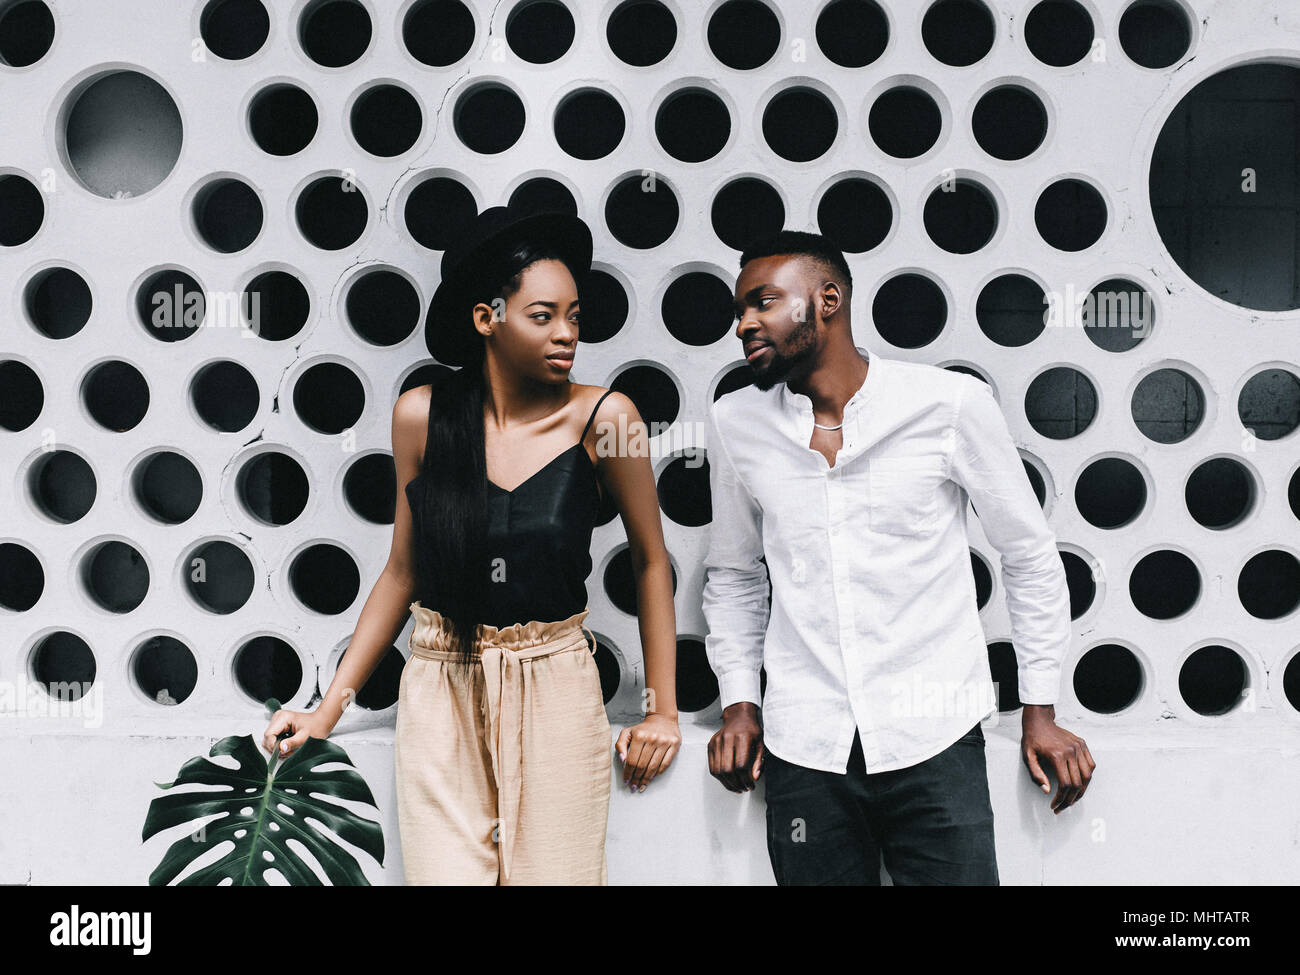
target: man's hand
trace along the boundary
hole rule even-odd
[[[1050,806],[1056,815],[1082,797],[1097,766],[1083,739],[1058,726],[1055,722],[1054,706],[1025,704],[1022,713],[1022,757],[1032,777],[1046,793],[1050,791],[1049,780],[1039,763],[1040,758],[1049,759],[1058,781],[1058,790]]]
[[[738,793],[752,791],[760,773],[763,754],[761,716],[759,707],[751,702],[737,702],[724,709],[724,725],[709,741],[708,752],[710,773],[730,791]]]

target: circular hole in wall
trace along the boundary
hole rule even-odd
[[[287,156],[295,154],[310,144],[318,129],[319,119],[315,101],[302,89],[289,83],[275,83],[264,88],[251,100],[248,112],[248,124],[253,140],[263,151],[276,156]]]
[[[44,203],[39,190],[30,180],[15,174],[2,174],[0,178],[0,245],[13,247],[25,243],[37,234],[42,224],[44,216]]]
[[[785,207],[777,190],[764,180],[753,177],[743,177],[730,181],[715,194],[710,211],[712,227],[719,240],[733,249],[743,252],[750,242],[779,231],[785,222]]]
[[[651,436],[656,434],[655,424],[660,424],[659,430],[663,430],[677,419],[680,409],[680,396],[677,386],[666,372],[656,365],[640,364],[623,369],[610,383],[610,389],[622,393],[631,399],[642,419],[648,425]]]
[[[839,120],[834,106],[826,96],[816,89],[798,86],[783,90],[772,97],[764,108],[761,126],[764,139],[768,146],[782,158],[795,162],[808,162],[825,154],[833,145],[839,129]]]
[[[948,312],[947,301],[939,285],[930,278],[919,273],[905,272],[892,277],[882,284],[872,302],[872,319],[878,332],[888,343],[901,348],[920,348],[934,341],[944,329]]]
[[[505,31],[507,42],[514,53],[525,61],[536,64],[548,64],[562,57],[571,48],[575,35],[575,25],[572,14],[564,4],[555,0],[524,0],[512,9],[507,19]]]
[[[668,56],[676,42],[677,26],[672,12],[659,0],[627,0],[613,10],[606,25],[606,40],[611,51],[622,61],[635,67],[645,67],[660,63]]]
[[[936,245],[949,253],[962,254],[972,253],[984,247],[992,238],[999,222],[996,205],[987,189],[973,179],[955,179],[951,185],[943,184],[933,190],[924,204],[923,221],[927,234]]]
[[[136,649],[131,660],[130,670],[132,679],[143,694],[159,705],[172,706],[182,703],[191,695],[197,683],[198,671],[194,654],[187,645],[171,636],[157,635],[144,640]]]
[[[12,67],[26,67],[39,61],[52,47],[55,34],[55,25],[53,16],[47,4],[38,0],[24,0],[6,5],[0,12],[0,63]]]
[[[298,276],[283,270],[270,270],[257,275],[246,286],[243,293],[243,304],[248,326],[259,338],[271,341],[279,341],[296,336],[304,326],[311,309],[308,293]]]
[[[298,228],[306,240],[314,246],[326,250],[339,250],[356,242],[365,230],[368,218],[368,207],[364,196],[355,183],[341,177],[327,176],[313,180],[299,194],[294,210]]]
[[[606,271],[594,267],[579,284],[580,303],[582,308],[580,338],[583,343],[597,343],[606,341],[620,332],[626,323],[630,308],[628,296],[621,282]]]
[[[648,249],[660,245],[671,236],[678,224],[680,208],[676,193],[659,174],[651,173],[647,175],[636,174],[621,179],[612,189],[605,203],[605,221],[612,235],[623,245],[638,249]],[[648,181],[653,181],[653,193],[646,190]]]
[[[200,34],[206,48],[218,57],[228,60],[244,60],[259,51],[269,37],[270,21],[266,8],[260,0],[214,0],[206,4],[200,17]]]
[[[420,323],[421,301],[415,286],[404,276],[391,269],[377,268],[361,272],[348,286],[344,304],[346,321],[361,339],[373,345],[384,347],[396,345],[410,337]]]
[[[420,63],[433,67],[444,67],[455,63],[467,55],[473,45],[476,31],[473,13],[461,0],[419,0],[408,9],[402,24],[402,40],[408,52]]]
[[[471,192],[460,182],[449,177],[432,177],[421,182],[412,189],[405,203],[403,218],[407,231],[418,244],[433,250],[444,250],[467,229],[477,216],[477,206]]]
[[[1063,565],[1065,569],[1071,607],[1071,619],[1077,619],[1086,613],[1092,606],[1097,594],[1097,578],[1091,563],[1074,552],[1062,551],[1061,556]]]
[[[125,198],[142,195],[160,184],[170,174],[177,161],[183,142],[182,121],[175,102],[162,86],[144,74],[130,70],[117,70],[103,73],[79,88],[63,107],[61,143],[75,177],[90,191],[105,198]]]
[[[1129,582],[1129,595],[1136,609],[1147,617],[1164,620],[1176,618],[1191,610],[1201,592],[1200,574],[1194,562],[1186,555],[1175,550],[1165,549],[1149,553],[1138,561],[1131,572]]]
[[[145,512],[162,524],[180,524],[192,517],[202,501],[203,487],[200,472],[189,459],[174,451],[160,450],[147,455],[134,469],[131,476],[131,490],[136,501]]]
[[[1082,180],[1068,178],[1056,181],[1043,190],[1035,204],[1034,217],[1036,228],[1045,242],[1060,250],[1072,252],[1085,249],[1098,241],[1106,228],[1107,216],[1105,201],[1096,189]]]
[[[139,322],[150,337],[163,342],[177,342],[193,336],[202,325],[206,315],[206,296],[199,282],[188,273],[174,268],[164,268],[148,276],[136,294],[135,307]]]
[[[32,608],[43,593],[45,577],[39,560],[33,552],[24,545],[16,542],[0,542],[0,607],[13,612],[24,612]]]
[[[522,102],[516,93],[500,83],[486,82],[469,87],[457,100],[453,115],[453,127],[458,137],[467,148],[482,154],[494,154],[502,152],[514,145],[523,133],[525,122],[525,110]]]
[[[234,432],[244,429],[252,420],[259,408],[259,394],[256,380],[242,364],[227,360],[213,362],[203,367],[195,376],[190,387],[190,398],[195,411],[203,422],[218,432]]]
[[[1201,424],[1204,413],[1204,396],[1197,381],[1184,371],[1173,368],[1163,368],[1150,373],[1140,381],[1134,391],[1131,404],[1131,414],[1139,430],[1150,439],[1158,443],[1170,444],[1180,442],[1190,436]]]
[[[1030,10],[1025,19],[1023,32],[1026,45],[1033,55],[1047,65],[1063,67],[1075,64],[1089,54],[1094,38],[1094,28],[1092,20],[1086,9],[1076,0],[1044,0]]]
[[[1126,8],[1119,21],[1118,31],[1121,47],[1129,58],[1143,67],[1158,69],[1173,65],[1186,54],[1191,45],[1191,24],[1184,9],[1173,0],[1138,0]]]
[[[1198,465],[1189,476],[1184,492],[1186,505],[1191,516],[1199,524],[1207,528],[1220,530],[1232,527],[1246,518],[1254,508],[1257,494],[1254,478],[1243,464],[1233,458],[1220,457],[1208,460]]]
[[[932,56],[942,63],[952,66],[968,66],[984,58],[992,48],[995,38],[995,23],[993,15],[986,5],[978,0],[939,0],[929,7],[922,20],[921,29],[923,43]]]
[[[817,18],[815,32],[818,47],[829,60],[843,67],[858,68],[868,65],[879,59],[887,48],[889,37],[888,19],[878,3],[873,0],[834,0],[823,7]]]
[[[694,455],[678,456],[672,459],[663,470],[658,481],[659,504],[664,514],[675,523],[688,527],[697,527],[709,524],[712,518],[709,469],[702,453]]]
[[[341,67],[354,63],[364,54],[370,43],[372,32],[371,18],[365,7],[356,0],[317,0],[303,9],[298,26],[298,40],[305,54],[314,62],[324,67]]]
[[[713,158],[724,148],[731,134],[731,118],[725,103],[713,92],[700,88],[684,88],[672,93],[660,105],[655,116],[655,137],[668,154],[682,162],[700,162]]]
[[[1248,685],[1248,671],[1244,661],[1236,651],[1222,645],[1209,645],[1197,649],[1188,656],[1180,668],[1178,681],[1180,695],[1189,708],[1201,715],[1214,716],[1225,714],[1234,709],[1241,700]]]
[[[33,504],[40,512],[56,522],[71,523],[80,519],[89,511],[96,497],[97,485],[93,470],[82,457],[67,450],[55,450],[44,454],[33,463],[28,474],[28,490]]]
[[[593,88],[585,88],[570,93],[563,98],[557,107],[553,123],[554,135],[557,143],[563,151],[577,159],[590,160],[602,158],[613,152],[622,140],[626,130],[626,121],[622,107],[615,98],[606,92]]]
[[[289,566],[289,583],[294,596],[307,608],[322,614],[339,614],[345,612],[355,601],[360,589],[360,573],[353,558],[341,547],[328,543],[317,543],[307,547],[293,558]]]
[[[76,272],[65,267],[55,267],[42,270],[33,276],[24,288],[23,299],[25,311],[35,328],[47,338],[60,339],[68,338],[80,332],[89,319],[93,305],[91,291],[84,278]]]
[[[301,465],[292,457],[280,451],[265,451],[257,454],[240,467],[235,480],[235,489],[242,508],[252,517],[265,524],[278,526],[290,523],[299,517],[305,508],[310,496],[309,480]]]
[[[418,100],[407,89],[391,84],[376,84],[357,97],[349,114],[349,121],[353,137],[364,150],[380,157],[393,157],[408,151],[419,138],[423,125],[423,115]]]
[[[17,360],[0,361],[0,429],[16,432],[27,429],[39,416],[44,406],[44,392],[39,377],[27,364]]]
[[[81,637],[66,631],[56,631],[41,639],[33,649],[30,659],[31,674],[34,680],[43,686],[45,693],[57,701],[73,701],[81,699],[88,692],[96,679],[97,667],[95,657],[88,644]]]
[[[661,303],[661,313],[664,323],[670,334],[679,341],[691,346],[708,346],[721,339],[730,331],[734,317],[732,308],[733,296],[731,288],[714,274],[703,271],[693,271],[682,275],[673,280],[665,291]]]
[[[1145,507],[1147,496],[1146,484],[1138,468],[1123,458],[1108,457],[1097,460],[1087,466],[1079,476],[1075,486],[1075,504],[1081,515],[1094,527],[1110,529],[1122,527],[1135,520]]]
[[[1294,172],[1296,115],[1300,107],[1300,69],[1291,63],[1255,63],[1222,70],[1201,82],[1182,97],[1163,124],[1152,152],[1147,188],[1157,232],[1170,255],[1187,276],[1209,294],[1235,305],[1262,311],[1291,311],[1300,306],[1297,268],[1278,241],[1291,241],[1298,233],[1292,180],[1270,178],[1268,174]]]
[[[1292,613],[1300,604],[1300,560],[1286,550],[1272,549],[1258,553],[1248,560],[1239,574],[1237,588],[1240,601],[1248,613],[1259,619],[1279,619]]]
[[[321,362],[303,371],[293,385],[293,407],[299,419],[314,431],[331,435],[342,433],[353,427],[361,417],[365,406],[365,391],[360,380],[350,367],[335,362]]]
[[[689,637],[679,637],[677,641],[676,670],[676,693],[679,710],[689,713],[701,711],[718,699],[719,691],[717,679],[709,666],[703,641]]]
[[[1125,352],[1135,347],[1148,336],[1154,324],[1154,309],[1149,292],[1139,284],[1128,279],[1114,278],[1102,282],[1095,286],[1086,297],[1080,310],[1080,317],[1086,335],[1097,347],[1110,352]]]
[[[1009,84],[995,87],[980,97],[971,115],[972,133],[978,145],[987,153],[997,159],[1012,161],[1025,158],[1034,152],[1046,138],[1048,123],[1047,112],[1040,99],[1024,86]]]
[[[394,521],[395,511],[396,472],[392,457],[389,453],[374,452],[359,458],[348,466],[343,479],[343,497],[350,509],[370,523],[391,525]]]
[[[231,178],[219,178],[209,182],[196,195],[192,204],[192,218],[198,236],[211,248],[221,253],[234,253],[247,247],[256,239],[262,228],[264,215],[261,202],[256,192],[242,180]]]
[[[126,432],[139,424],[147,412],[150,400],[148,385],[143,375],[131,364],[116,360],[100,363],[88,372],[81,385],[81,398],[90,417],[103,428],[115,432]]]
[[[1029,344],[1042,333],[1045,327],[1045,293],[1037,282],[1023,274],[1007,273],[993,278],[982,289],[976,301],[975,314],[980,329],[990,340],[1001,346],[1014,348]]]
[[[1142,690],[1145,680],[1141,664],[1135,654],[1127,648],[1116,644],[1102,644],[1087,651],[1076,665],[1073,676],[1073,688],[1076,697],[1085,708],[1096,713],[1111,714],[1124,710],[1136,701]]]
[[[930,95],[921,89],[910,85],[901,85],[883,92],[873,103],[868,115],[868,130],[872,139],[881,151],[896,158],[909,159],[922,155],[936,144],[942,128],[942,117],[938,106]]]
[[[1237,407],[1240,423],[1257,439],[1268,441],[1276,440],[1291,434],[1300,424],[1300,380],[1294,372],[1280,368],[1264,369],[1251,377],[1244,385],[1238,397]]]
[[[762,0],[727,0],[715,9],[708,22],[706,39],[713,56],[724,65],[739,70],[748,70],[765,65],[775,54],[781,41],[781,27],[775,12]]]
[[[233,613],[245,605],[253,591],[255,579],[253,567],[246,553],[235,544],[218,539],[203,543],[192,549],[181,565],[182,580],[187,590],[200,606],[214,613],[223,614]]]
[[[285,640],[269,635],[261,635],[245,642],[236,653],[232,662],[233,675],[236,685],[242,693],[259,705],[271,697],[282,702],[290,701],[297,695],[303,679],[302,663],[296,651]]]
[[[1095,419],[1097,408],[1097,399],[1095,387],[1085,374],[1068,367],[1054,367],[1043,372],[1032,380],[1025,393],[1025,414],[1032,428],[1041,435],[1053,439],[1068,439],[1082,433]]]
[[[838,181],[826,189],[818,203],[817,218],[819,230],[846,253],[862,253],[879,246],[887,236],[893,223],[893,208],[887,195],[878,184],[864,178],[850,177]]]

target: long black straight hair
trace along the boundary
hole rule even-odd
[[[488,621],[490,559],[487,550],[487,485],[484,416],[486,385],[484,373],[485,349],[481,335],[461,368],[432,386],[429,423],[419,496],[421,535],[414,539],[418,580],[425,598],[436,600],[439,611],[449,623],[452,646],[464,662],[472,661],[478,647],[477,624]],[[523,273],[535,262],[546,259],[563,260],[561,254],[544,240],[529,238],[489,256],[474,271],[472,299],[457,313],[468,316],[479,301],[504,310],[504,302],[520,289]]]

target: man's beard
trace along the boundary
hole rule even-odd
[[[806,320],[797,324],[786,340],[784,353],[777,350],[776,345],[768,345],[769,351],[766,365],[761,367],[751,367],[752,382],[760,391],[767,391],[778,383],[785,381],[796,365],[811,357],[815,344],[816,327],[814,322]]]

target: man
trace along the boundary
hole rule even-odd
[[[924,364],[863,354],[853,343],[850,320],[851,274],[841,252],[819,235],[785,230],[742,253],[735,293],[737,328],[755,383],[717,400],[708,419],[713,518],[702,607],[708,624],[706,651],[719,683],[724,725],[709,744],[710,771],[732,792],[750,791],[765,770],[769,854],[778,884],[833,883],[879,884],[881,855],[895,884],[998,884],[981,720],[996,708],[964,530],[968,497],[990,542],[998,549],[1011,618],[1022,714],[1022,759],[1044,793],[1051,790],[1043,764],[1055,772],[1060,786],[1050,805],[1056,814],[1081,798],[1096,767],[1084,741],[1054,723],[1061,663],[1072,638],[1068,594],[1062,562],[1006,424],[989,388],[977,378]],[[768,680],[760,698],[760,667]]]

